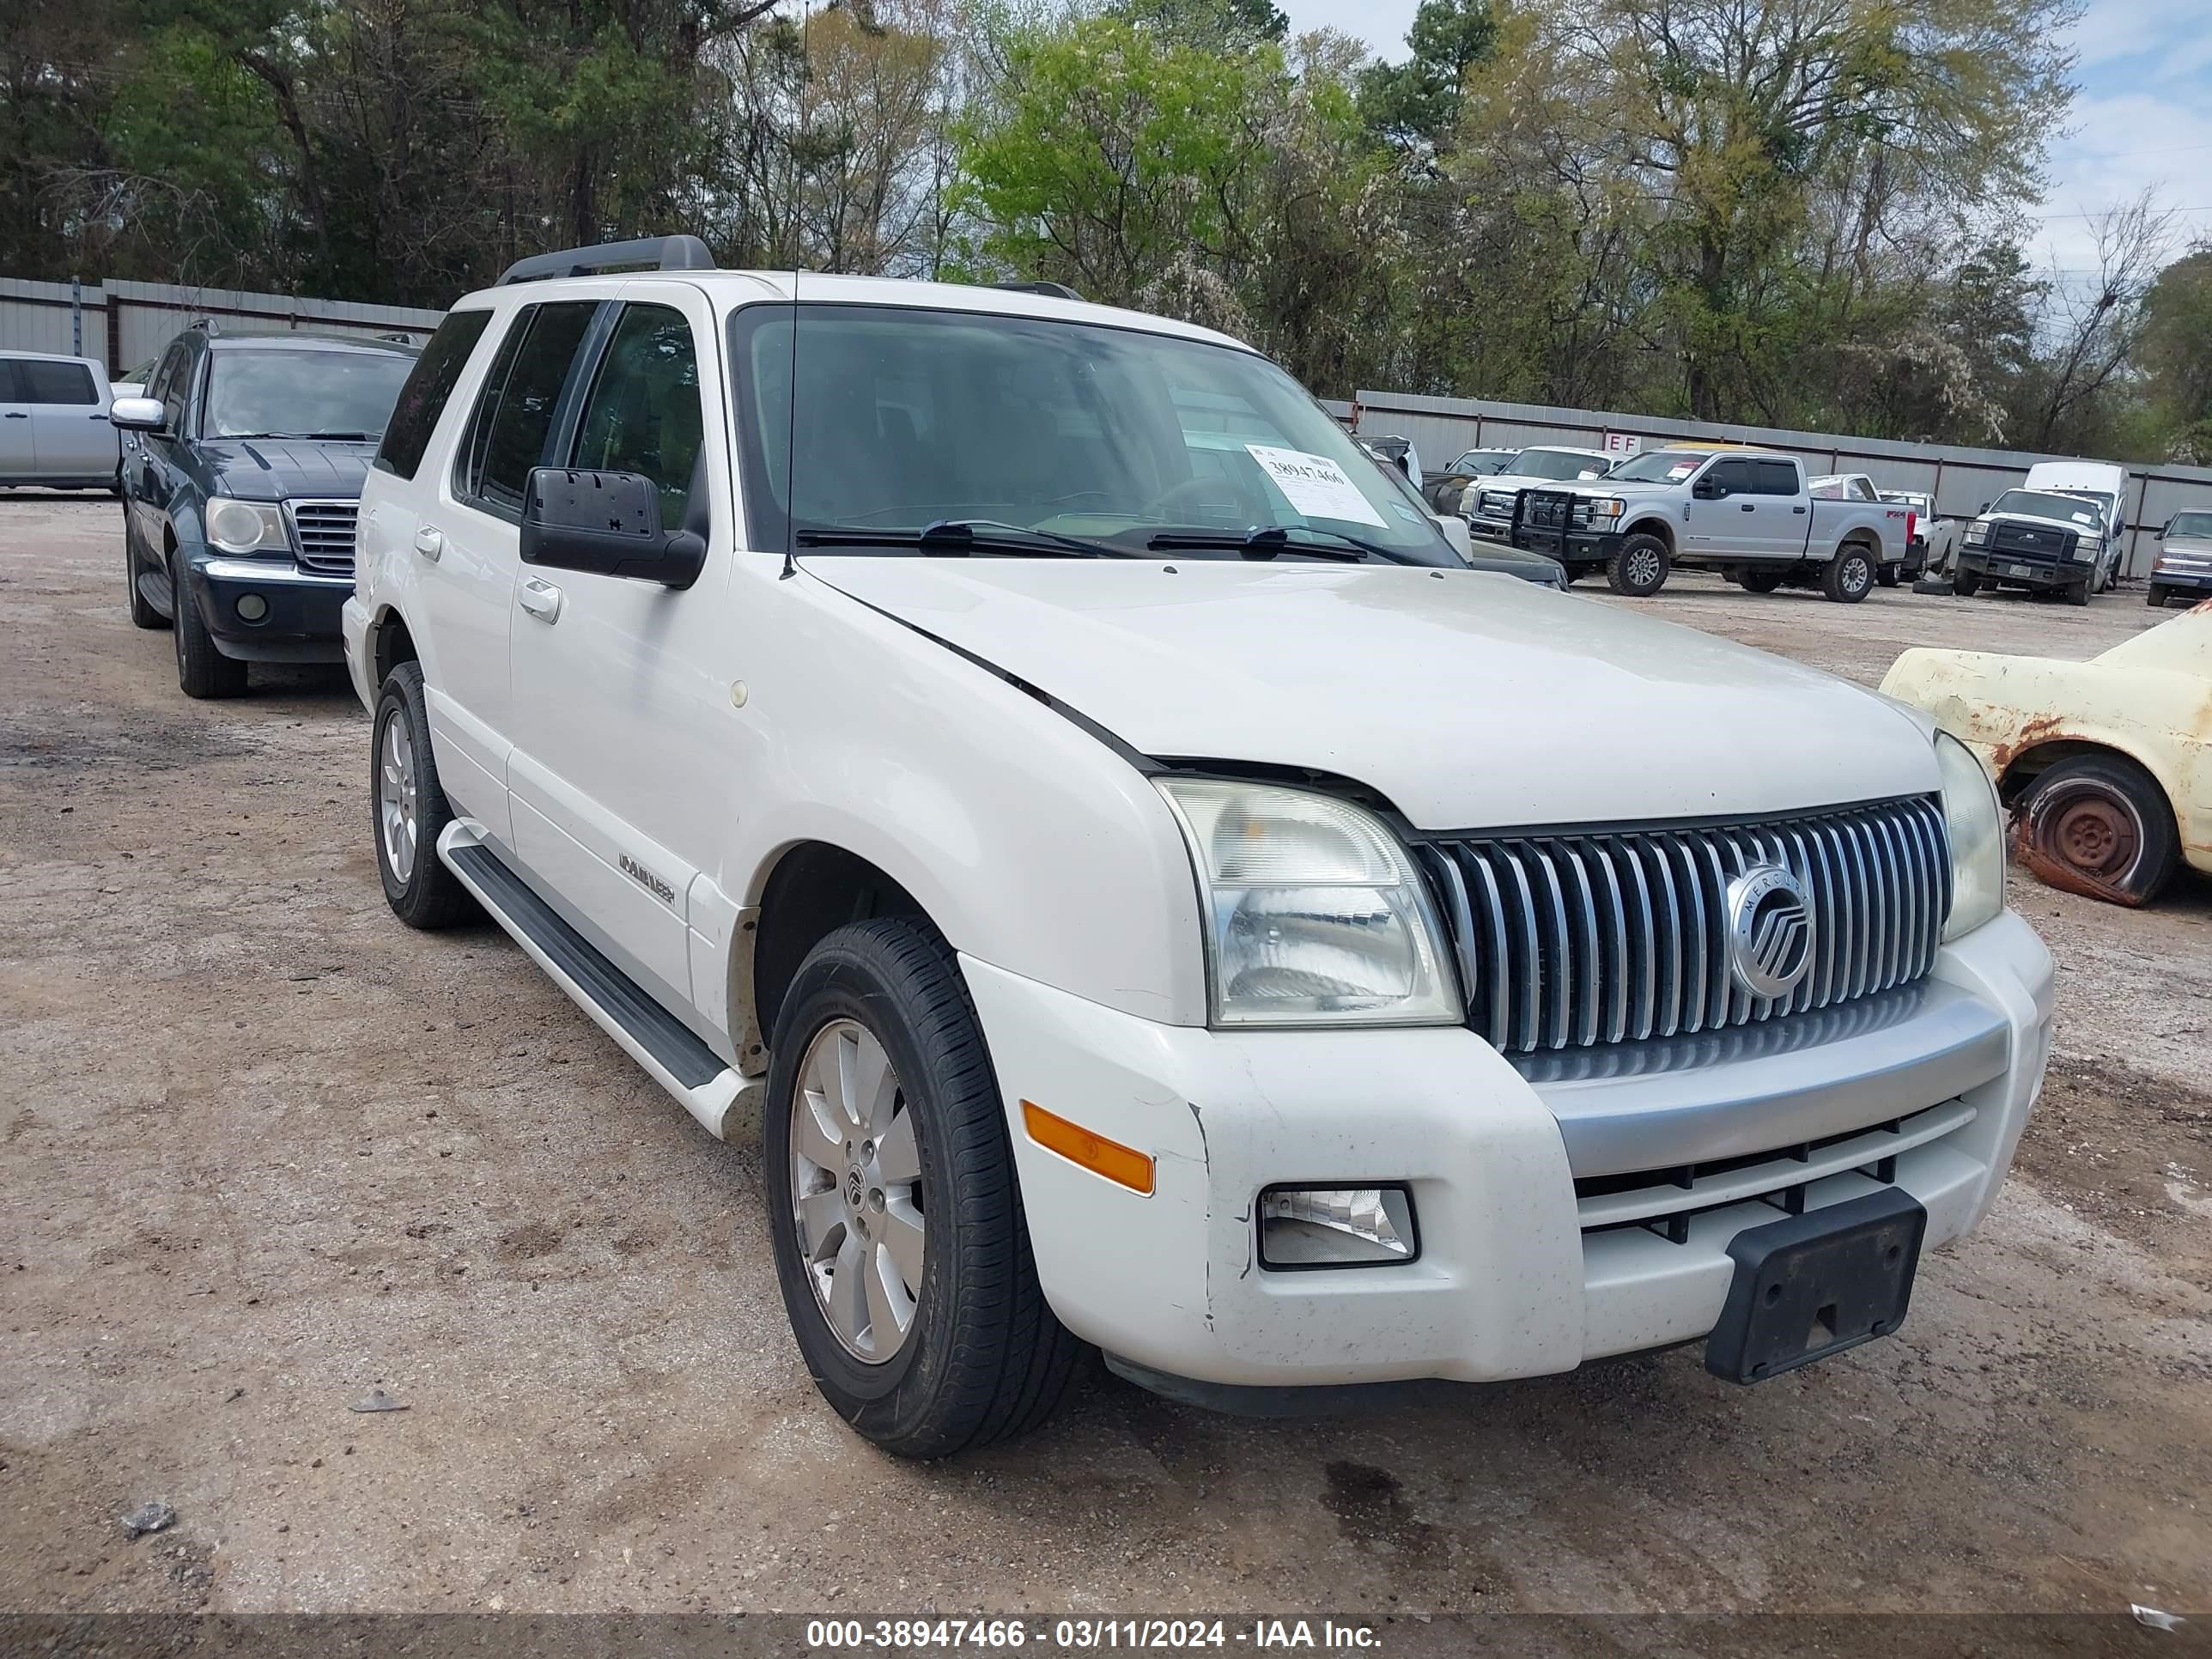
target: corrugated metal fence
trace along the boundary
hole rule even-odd
[[[112,380],[155,356],[179,331],[195,319],[209,318],[230,332],[280,332],[304,329],[368,334],[403,334],[421,344],[444,314],[439,311],[120,280],[78,285],[0,277],[0,348],[88,356],[101,362]]]
[[[1363,390],[1358,395],[1357,431],[1369,436],[1394,434],[1412,439],[1426,468],[1442,468],[1465,449],[1553,444],[1606,449],[1608,437],[1636,439],[1643,448],[1656,448],[1669,441],[1730,441],[1759,445],[1798,455],[1813,474],[1863,471],[1881,488],[1931,494],[1940,517],[1970,518],[2002,490],[2021,483],[2027,468],[2039,461],[2081,459],[1934,445],[1488,401]],[[2159,528],[2179,509],[2212,507],[2212,469],[2130,466],[2126,574],[2140,577],[2148,570]]]

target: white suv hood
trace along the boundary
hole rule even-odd
[[[1423,829],[1490,828],[1757,814],[1933,791],[1939,781],[1929,739],[1900,708],[1846,683],[1716,637],[1498,574],[1407,568],[1182,560],[1098,561],[816,556],[801,561],[809,575],[1036,687],[1150,757],[1266,763],[1334,773],[1372,787]]]

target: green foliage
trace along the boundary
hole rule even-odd
[[[1407,39],[1411,55],[1403,64],[1368,65],[1360,80],[1359,104],[1370,128],[1389,143],[1403,149],[1449,150],[1458,120],[1468,71],[1493,54],[1498,37],[1498,15],[1491,0],[1422,0]]]

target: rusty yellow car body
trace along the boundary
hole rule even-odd
[[[2212,874],[2212,599],[2085,661],[1921,648],[1903,653],[1881,684],[1883,693],[1923,710],[1977,754],[2014,814],[2017,853],[2047,883],[2117,902],[2139,904],[2154,896],[2179,863]]]

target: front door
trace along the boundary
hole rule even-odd
[[[507,767],[514,740],[514,707],[510,681],[510,621],[520,568],[518,524],[529,471],[540,464],[562,398],[603,301],[586,299],[523,305],[511,313],[476,401],[456,461],[412,523],[380,526],[379,535],[404,536],[413,556],[434,655],[425,660],[427,709],[442,783],[459,810],[484,825],[494,841],[511,846]]]
[[[631,285],[600,331],[546,464],[646,476],[658,487],[665,529],[695,522],[693,491],[702,490],[710,512],[709,552],[698,581],[682,592],[653,581],[525,565],[512,626],[515,744],[509,775],[517,848],[528,869],[576,909],[601,946],[672,1007],[692,1006],[717,1028],[724,1022],[719,986],[692,987],[690,970],[693,885],[713,860],[736,810],[735,757],[730,747],[733,665],[738,654],[724,605],[737,535],[718,335],[704,295],[659,283]]]
[[[36,476],[30,410],[23,397],[17,374],[18,360],[0,356],[0,483],[23,480]]]

